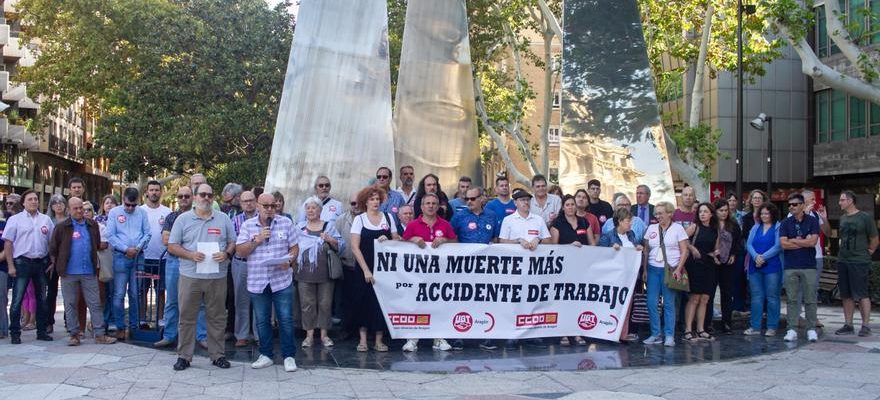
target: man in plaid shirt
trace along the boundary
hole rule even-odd
[[[271,320],[271,312],[274,305],[279,325],[279,333],[285,371],[290,372],[295,371],[297,367],[294,358],[296,349],[292,311],[293,307],[292,290],[292,271],[289,264],[297,257],[299,232],[288,217],[275,215],[277,211],[274,196],[264,192],[257,200],[259,215],[246,221],[241,227],[236,242],[236,252],[238,257],[247,258],[247,289],[250,294],[256,320],[259,340],[259,358],[252,364],[252,368],[264,368],[274,365]],[[279,263],[266,263],[266,261],[280,258],[288,256],[288,261]]]

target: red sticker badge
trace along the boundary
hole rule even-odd
[[[122,215],[119,215],[117,218],[117,222],[121,224],[123,224],[125,223],[127,219],[126,216]]]
[[[588,229],[578,229],[577,231],[576,229],[576,234],[579,235],[586,235],[588,231],[586,230]]]
[[[43,235],[48,235],[49,229],[48,231],[48,227],[44,225],[45,226],[42,226],[40,230]]]
[[[477,229],[477,225],[476,222],[472,222],[468,223],[468,229],[471,230],[475,230]]]
[[[81,236],[80,232],[76,231],[75,230],[72,234],[72,239],[76,240],[81,238]]]
[[[528,235],[533,235],[537,236],[539,233],[539,231],[537,230],[528,230]]]
[[[330,213],[331,212],[335,213],[337,210],[336,206],[334,205],[333,205],[329,206]]]
[[[221,233],[221,229],[217,228],[208,228],[207,230],[207,234],[210,235],[220,235]]]
[[[436,238],[437,237],[443,237],[444,235],[443,231],[438,229],[439,230],[436,230],[434,234]]]

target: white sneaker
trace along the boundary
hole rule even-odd
[[[655,344],[659,344],[663,342],[662,338],[658,336],[650,336],[643,341],[643,344],[651,345]]]
[[[676,345],[674,337],[666,337],[665,341],[664,342],[664,346],[669,347],[673,347]]]
[[[446,340],[441,338],[442,339],[434,339],[433,349],[435,350],[444,351],[448,351],[452,349],[452,347]]]
[[[273,365],[274,361],[270,358],[264,355],[260,354],[260,355],[256,361],[251,364],[252,369],[259,369],[268,367]]]
[[[812,342],[816,342],[818,341],[818,337],[817,332],[813,329],[809,329],[811,330],[807,330],[807,335],[808,341]]]
[[[752,328],[748,328],[742,333],[747,336],[752,336],[759,335],[761,334],[760,330],[756,330]]]
[[[402,348],[403,352],[413,352],[417,350],[418,346],[418,340],[416,339],[408,339]]]
[[[297,370],[297,366],[294,358],[292,357],[286,357],[284,360],[284,370],[287,372],[293,372]]]
[[[764,334],[764,336],[768,337],[772,337],[776,335],[776,330],[774,329],[767,329]]]
[[[792,329],[789,329],[784,337],[784,340],[788,342],[796,342],[798,338],[798,335],[796,331]]]

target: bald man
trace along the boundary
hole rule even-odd
[[[61,280],[62,292],[69,336],[68,346],[80,346],[81,329],[77,315],[77,304],[81,290],[87,306],[90,311],[97,344],[114,344],[118,339],[107,336],[99,292],[97,276],[98,272],[97,251],[106,249],[107,243],[100,242],[100,233],[98,225],[95,221],[84,217],[83,201],[77,197],[72,197],[68,202],[70,217],[56,226],[49,244],[49,254],[55,261],[55,269]]]

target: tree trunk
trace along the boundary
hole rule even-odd
[[[709,201],[709,189],[704,180],[700,175],[701,170],[693,166],[684,160],[681,156],[674,141],[662,126],[663,132],[663,137],[667,145],[668,160],[670,164],[670,168],[676,172],[681,180],[689,186],[694,188],[697,198],[701,201]]]
[[[545,66],[543,87],[544,85],[544,106],[542,118],[540,144],[541,142],[541,173],[549,176],[549,140],[548,136],[552,110],[553,97],[552,80],[554,73],[552,66],[552,41],[554,36],[553,31],[549,29],[545,29],[543,33],[544,45],[544,58]]]
[[[714,13],[714,6],[709,4],[707,8],[702,29],[702,35],[700,43],[699,55],[697,61],[695,71],[695,77],[692,89],[690,113],[688,126],[692,128],[696,127],[700,124],[703,96],[703,78],[705,74],[705,66],[712,22],[712,18]]]

